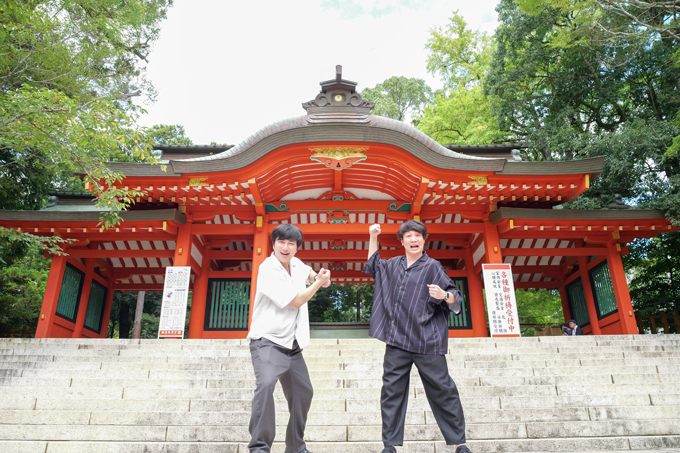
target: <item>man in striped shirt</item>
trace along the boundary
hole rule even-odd
[[[471,453],[466,444],[464,416],[457,388],[448,372],[446,357],[448,346],[448,330],[447,317],[450,312],[459,313],[462,305],[462,296],[439,262],[428,257],[424,250],[424,245],[427,238],[427,229],[423,223],[411,219],[400,226],[397,237],[404,248],[405,255],[386,260],[381,259],[378,250],[378,237],[381,232],[380,224],[369,227],[370,241],[368,260],[362,272],[372,275],[375,281],[374,301],[369,335],[386,343],[381,401],[383,453],[396,453],[395,446],[403,446],[405,417],[407,408],[410,373],[413,363],[417,367],[431,408],[447,445],[457,445],[456,453]]]

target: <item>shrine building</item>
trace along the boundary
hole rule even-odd
[[[55,235],[76,240],[66,248],[67,256],[54,256],[35,337],[106,337],[114,290],[162,291],[166,266],[191,266],[192,305],[188,338],[245,338],[249,326],[259,264],[272,252],[270,233],[279,223],[295,223],[304,233],[304,244],[296,256],[316,269],[331,269],[333,282],[338,284],[372,282],[371,277],[361,272],[367,257],[370,224],[381,223],[380,252],[384,259],[404,254],[395,236],[402,221],[421,219],[428,227],[426,253],[441,262],[464,296],[463,312],[450,318],[450,337],[488,337],[481,268],[483,263],[511,263],[515,289],[559,289],[566,319],[575,319],[587,334],[638,334],[621,257],[630,241],[674,230],[662,211],[625,209],[597,210],[566,210],[560,206],[584,192],[603,169],[604,157],[564,162],[527,162],[519,159],[514,146],[443,146],[407,123],[371,114],[372,104],[362,99],[354,82],[343,79],[339,66],[335,78],[321,83],[321,92],[303,106],[307,114],[267,125],[236,146],[159,146],[166,171],[160,165],[111,163],[109,167],[125,176],[118,186],[146,193],[122,215],[123,221],[111,230],[98,227],[100,214],[88,194],[59,193],[40,211],[0,211],[0,226],[41,235]]]

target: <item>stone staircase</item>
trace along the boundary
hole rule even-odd
[[[247,452],[249,411],[254,379],[246,340],[168,340],[0,339],[0,452],[80,453],[133,452]],[[673,336],[534,337],[518,339],[450,339],[448,356],[450,373],[458,384],[465,411],[469,444],[475,453],[491,452],[646,451],[680,451],[680,338]],[[384,344],[370,339],[317,339],[304,352],[316,392],[306,431],[309,449],[315,453],[380,452],[382,448],[379,402]],[[454,451],[445,445],[428,406],[419,377],[414,368],[406,429],[406,444],[398,452],[438,453]],[[277,389],[278,442],[272,451],[282,453],[287,410],[281,390]]]

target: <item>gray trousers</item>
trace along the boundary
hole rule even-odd
[[[422,381],[427,398],[437,423],[445,439],[447,445],[457,445],[465,443],[465,423],[463,411],[456,385],[449,374],[445,356],[413,353],[386,344],[383,368],[383,385],[381,393],[382,439],[385,446],[403,446],[405,419],[408,401],[410,374],[414,362]]]
[[[249,342],[252,362],[256,378],[256,387],[252,403],[252,409],[249,429],[251,440],[248,446],[250,452],[269,453],[274,440],[276,424],[275,419],[275,403],[273,395],[277,381],[280,381],[285,396],[287,400],[290,415],[285,439],[286,453],[299,453],[307,448],[303,438],[308,413],[310,408],[313,395],[313,390],[306,364],[302,355],[302,351],[295,340],[291,350],[263,338]]]

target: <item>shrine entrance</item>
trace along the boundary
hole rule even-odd
[[[280,223],[296,224],[304,233],[304,244],[296,256],[316,270],[331,269],[335,284],[368,284],[372,278],[361,272],[367,257],[370,224],[381,223],[380,252],[384,259],[403,254],[395,235],[401,223],[412,218],[426,223],[429,235],[425,251],[440,262],[465,296],[463,311],[449,320],[451,337],[481,337],[489,335],[483,297],[482,263],[511,264],[514,288],[559,289],[566,319],[575,318],[589,334],[637,334],[637,330],[621,258],[629,241],[674,230],[661,211],[627,210],[594,211],[553,209],[586,191],[605,165],[603,157],[567,162],[522,162],[515,157],[515,145],[483,146],[443,146],[408,124],[370,114],[373,104],[364,101],[339,70],[334,79],[322,83],[316,98],[303,104],[306,114],[269,125],[236,146],[158,146],[167,170],[146,164],[110,163],[109,168],[125,175],[118,185],[144,192],[115,228],[106,230],[98,226],[100,213],[93,208],[90,194],[57,194],[50,206],[39,211],[0,211],[0,226],[41,235],[57,235],[75,240],[66,250],[68,256],[54,256],[35,337],[104,337],[108,326],[113,293],[117,290],[162,291],[167,266],[190,266],[193,300],[188,338],[245,338],[250,322],[259,266],[271,252],[270,233]]]

